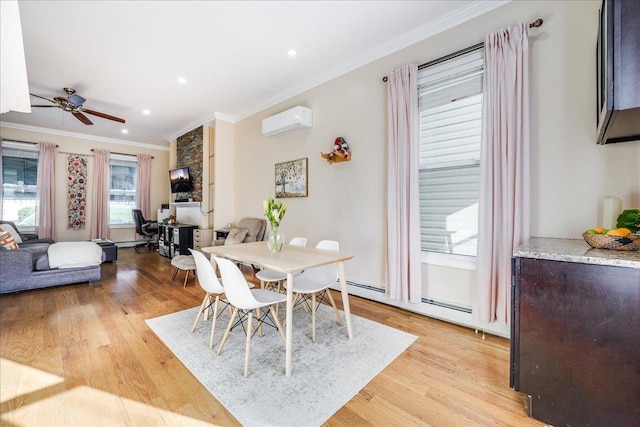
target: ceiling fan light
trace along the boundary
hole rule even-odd
[[[87,100],[82,97],[74,94],[75,95],[71,95],[67,100],[69,103],[75,107],[81,106],[81,105]]]

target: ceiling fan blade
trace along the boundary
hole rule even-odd
[[[56,108],[59,106],[57,105],[31,105],[31,107],[49,107]]]
[[[75,111],[71,113],[79,120],[86,125],[93,125],[93,123],[83,114],[79,112],[75,112]]]
[[[45,97],[40,96],[35,94],[30,93],[31,96],[37,97],[48,101],[53,103],[57,103],[53,100],[49,99]]]
[[[88,114],[115,121],[122,123],[125,123],[125,120],[120,118],[103,113],[92,110],[86,109],[83,108],[82,111]]]

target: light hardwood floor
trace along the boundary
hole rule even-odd
[[[204,293],[192,278],[184,290],[181,272],[173,283],[169,260],[143,248],[138,254],[129,248],[119,250],[117,263],[102,265],[102,279],[99,285],[78,284],[0,296],[1,412],[0,426],[186,425],[238,425],[237,421],[197,380],[150,331],[144,320],[199,305]],[[354,314],[418,335],[419,339],[327,421],[327,426],[414,426],[540,426],[544,424],[526,417],[524,396],[508,388],[509,340],[488,335],[484,341],[471,330],[352,296],[351,309]],[[341,309],[340,294],[333,292],[334,297]]]

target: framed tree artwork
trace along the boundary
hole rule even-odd
[[[275,164],[275,198],[308,197],[308,192],[307,182],[308,176],[308,157],[302,159],[294,160]]]

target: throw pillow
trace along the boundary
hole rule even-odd
[[[14,227],[10,224],[6,223],[2,223],[0,226],[4,231],[6,231],[10,232],[12,236],[16,243],[22,243],[22,239],[20,235]]]
[[[248,230],[243,228],[232,228],[229,232],[225,240],[225,245],[238,244],[243,242],[247,234]]]
[[[4,229],[0,227],[0,244],[4,249],[11,250],[16,250],[20,248],[9,231],[5,231]]]

